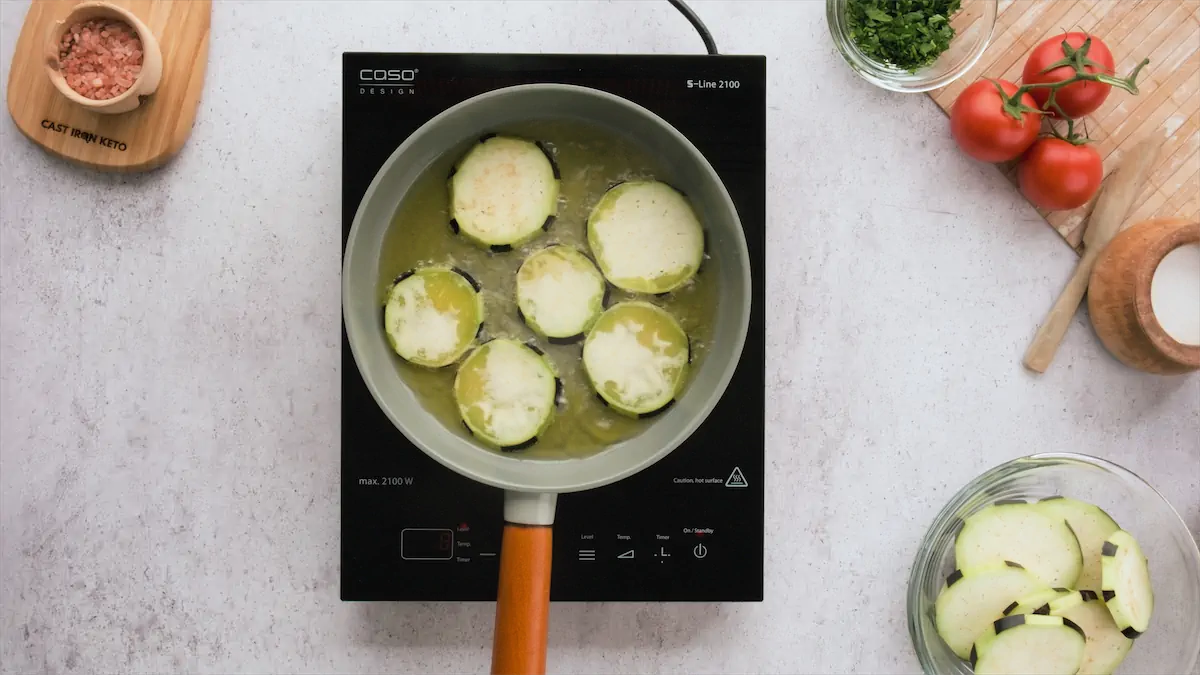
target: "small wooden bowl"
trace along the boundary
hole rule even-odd
[[[1182,245],[1200,242],[1200,223],[1178,218],[1155,218],[1137,223],[1116,236],[1101,254],[1091,274],[1088,290],[1088,308],[1093,327],[1105,346],[1117,359],[1130,366],[1149,373],[1168,375],[1187,373],[1200,369],[1200,346],[1184,344],[1171,337],[1162,327],[1151,307],[1151,282],[1158,265],[1169,252]]]
[[[66,98],[91,111],[103,114],[119,114],[135,109],[140,105],[140,97],[150,95],[158,88],[163,70],[163,62],[160,47],[153,33],[136,15],[122,7],[104,1],[90,1],[77,4],[64,19],[52,23],[47,33],[45,47],[45,70],[52,83]],[[143,54],[142,68],[131,87],[121,94],[111,99],[95,100],[82,96],[70,87],[60,71],[59,54],[59,43],[64,32],[72,24],[98,18],[104,18],[120,20],[128,24],[135,32],[141,41]]]

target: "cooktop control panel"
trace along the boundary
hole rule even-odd
[[[762,599],[764,482],[765,58],[757,56],[640,56],[383,54],[348,53],[343,60],[343,245],[365,189],[389,155],[418,127],[451,106],[488,90],[531,82],[559,82],[603,89],[649,108],[688,137],[718,172],[736,207],[747,239],[752,271],[752,305],[749,332],[738,367],[721,401],[687,441],[652,467],[607,487],[559,495],[554,532],[552,599],[571,601],[756,601]],[[341,597],[345,600],[495,600],[502,532],[503,492],[453,473],[412,445],[381,412],[359,375],[343,331],[342,396],[342,534]]]
[[[616,563],[618,567],[638,569],[655,568],[666,571],[665,563],[674,563],[676,558],[701,560],[707,558],[713,543],[714,528],[695,528],[687,527],[675,532],[656,532],[651,535],[634,534],[633,530],[598,536],[596,532],[574,533],[567,544],[558,548],[567,549],[566,559],[584,563],[604,562],[614,560],[626,562]],[[400,536],[400,557],[405,561],[453,561],[459,563],[469,563],[475,560],[486,561],[497,556],[499,543],[493,535],[472,535],[469,524],[463,523],[454,528],[404,528]]]
[[[717,459],[688,455],[687,444],[635,477],[602,488],[559,496],[554,529],[552,595],[554,600],[760,600],[762,593],[762,520],[762,467],[751,453],[732,445]],[[495,597],[503,524],[503,493],[449,472],[424,455],[407,457],[407,471],[392,480],[358,474],[350,503],[343,508],[357,517],[343,520],[343,599],[486,600]],[[374,405],[364,387],[359,404]],[[381,435],[389,422],[384,418],[378,421]],[[373,452],[395,452],[383,445]],[[355,461],[347,470],[357,471]]]

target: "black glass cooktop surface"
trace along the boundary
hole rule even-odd
[[[760,56],[667,56],[344,53],[342,247],[358,205],[376,171],[409,134],[440,112],[472,96],[501,87],[534,82],[559,82],[606,90],[650,109],[685,134],[713,165],[731,195],[744,227],[752,268],[752,309],[748,337],[736,372],[719,404],[690,438],[656,465],[611,486],[559,496],[555,525],[552,600],[565,601],[761,601],[763,593],[764,499],[765,58]],[[343,600],[495,600],[502,521],[502,492],[453,473],[414,447],[377,407],[356,367],[342,327],[342,391],[341,596]]]

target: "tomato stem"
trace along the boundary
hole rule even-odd
[[[1068,117],[1056,100],[1057,89],[1051,89],[1046,103],[1044,107],[1054,110],[1061,118],[1068,118]]]
[[[988,78],[988,79],[996,88],[1001,98],[1003,110],[1017,121],[1023,121],[1023,113],[1041,114],[1045,114],[1045,112],[1022,103],[1019,93],[1010,99],[1003,88],[997,80]]]
[[[992,80],[1001,96],[1005,112],[1019,121],[1022,114],[1027,112],[1045,114],[1052,111],[1068,121],[1067,137],[1063,137],[1055,130],[1055,135],[1077,145],[1088,141],[1084,136],[1082,141],[1074,135],[1073,124],[1056,101],[1056,90],[1081,81],[1090,81],[1103,83],[1120,88],[1134,95],[1138,95],[1137,78],[1141,72],[1150,62],[1148,58],[1143,59],[1131,72],[1127,77],[1121,78],[1105,72],[1103,66],[1086,57],[1093,41],[1089,35],[1080,47],[1074,48],[1065,39],[1060,43],[1065,57],[1051,64],[1040,72],[1045,73],[1060,67],[1070,67],[1076,72],[1072,77],[1055,82],[1043,83],[1027,83],[1022,85],[1009,97],[998,83]],[[1041,110],[1034,109],[1021,103],[1023,96],[1036,88],[1049,90],[1049,95]],[[1086,69],[1089,66],[1100,72],[1090,72]]]
[[[1136,96],[1139,92],[1136,82],[1137,77],[1143,68],[1149,64],[1150,60],[1146,58],[1125,78],[1118,78],[1102,74],[1096,74],[1096,80],[1108,84],[1119,87]]]
[[[1091,73],[1083,70],[1081,65],[1073,77],[1056,82],[1044,83],[1029,83],[1021,85],[1011,98],[1017,99],[1022,95],[1034,89],[1049,89],[1053,91],[1080,81],[1091,81],[1100,82],[1121,88],[1135,95],[1139,93],[1136,80],[1142,69],[1150,63],[1147,57],[1125,78],[1120,78],[1103,73]]]
[[[1066,118],[1067,130],[1065,135],[1060,132],[1052,125],[1050,127],[1051,134],[1057,138],[1077,146],[1084,145],[1092,141],[1085,134],[1075,134],[1075,120],[1070,118]]]

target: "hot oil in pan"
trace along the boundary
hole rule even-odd
[[[557,217],[548,232],[507,253],[489,253],[454,235],[449,227],[447,177],[455,161],[470,148],[469,144],[446,154],[428,168],[399,206],[384,240],[380,263],[379,301],[382,306],[394,277],[422,264],[452,264],[471,274],[482,286],[487,314],[484,327],[486,337],[505,337],[535,343],[552,359],[564,383],[566,406],[559,409],[553,422],[534,445],[519,452],[524,457],[549,459],[586,456],[640,433],[654,419],[636,420],[616,414],[599,401],[588,383],[581,362],[582,343],[555,346],[538,337],[518,318],[515,297],[515,275],[527,255],[553,243],[572,245],[587,253],[586,220],[590,211],[610,186],[621,181],[648,179],[671,181],[671,177],[648,153],[612,131],[577,122],[554,121],[512,126],[491,130],[543,142],[556,158],[562,177]],[[672,313],[690,337],[693,356],[691,378],[706,356],[712,335],[717,303],[717,270],[707,262],[696,277],[681,289],[662,297],[631,294],[613,288],[610,303],[635,298],[652,302]],[[395,357],[396,368],[427,411],[456,433],[466,436],[453,396],[454,367],[432,370],[420,368]]]

